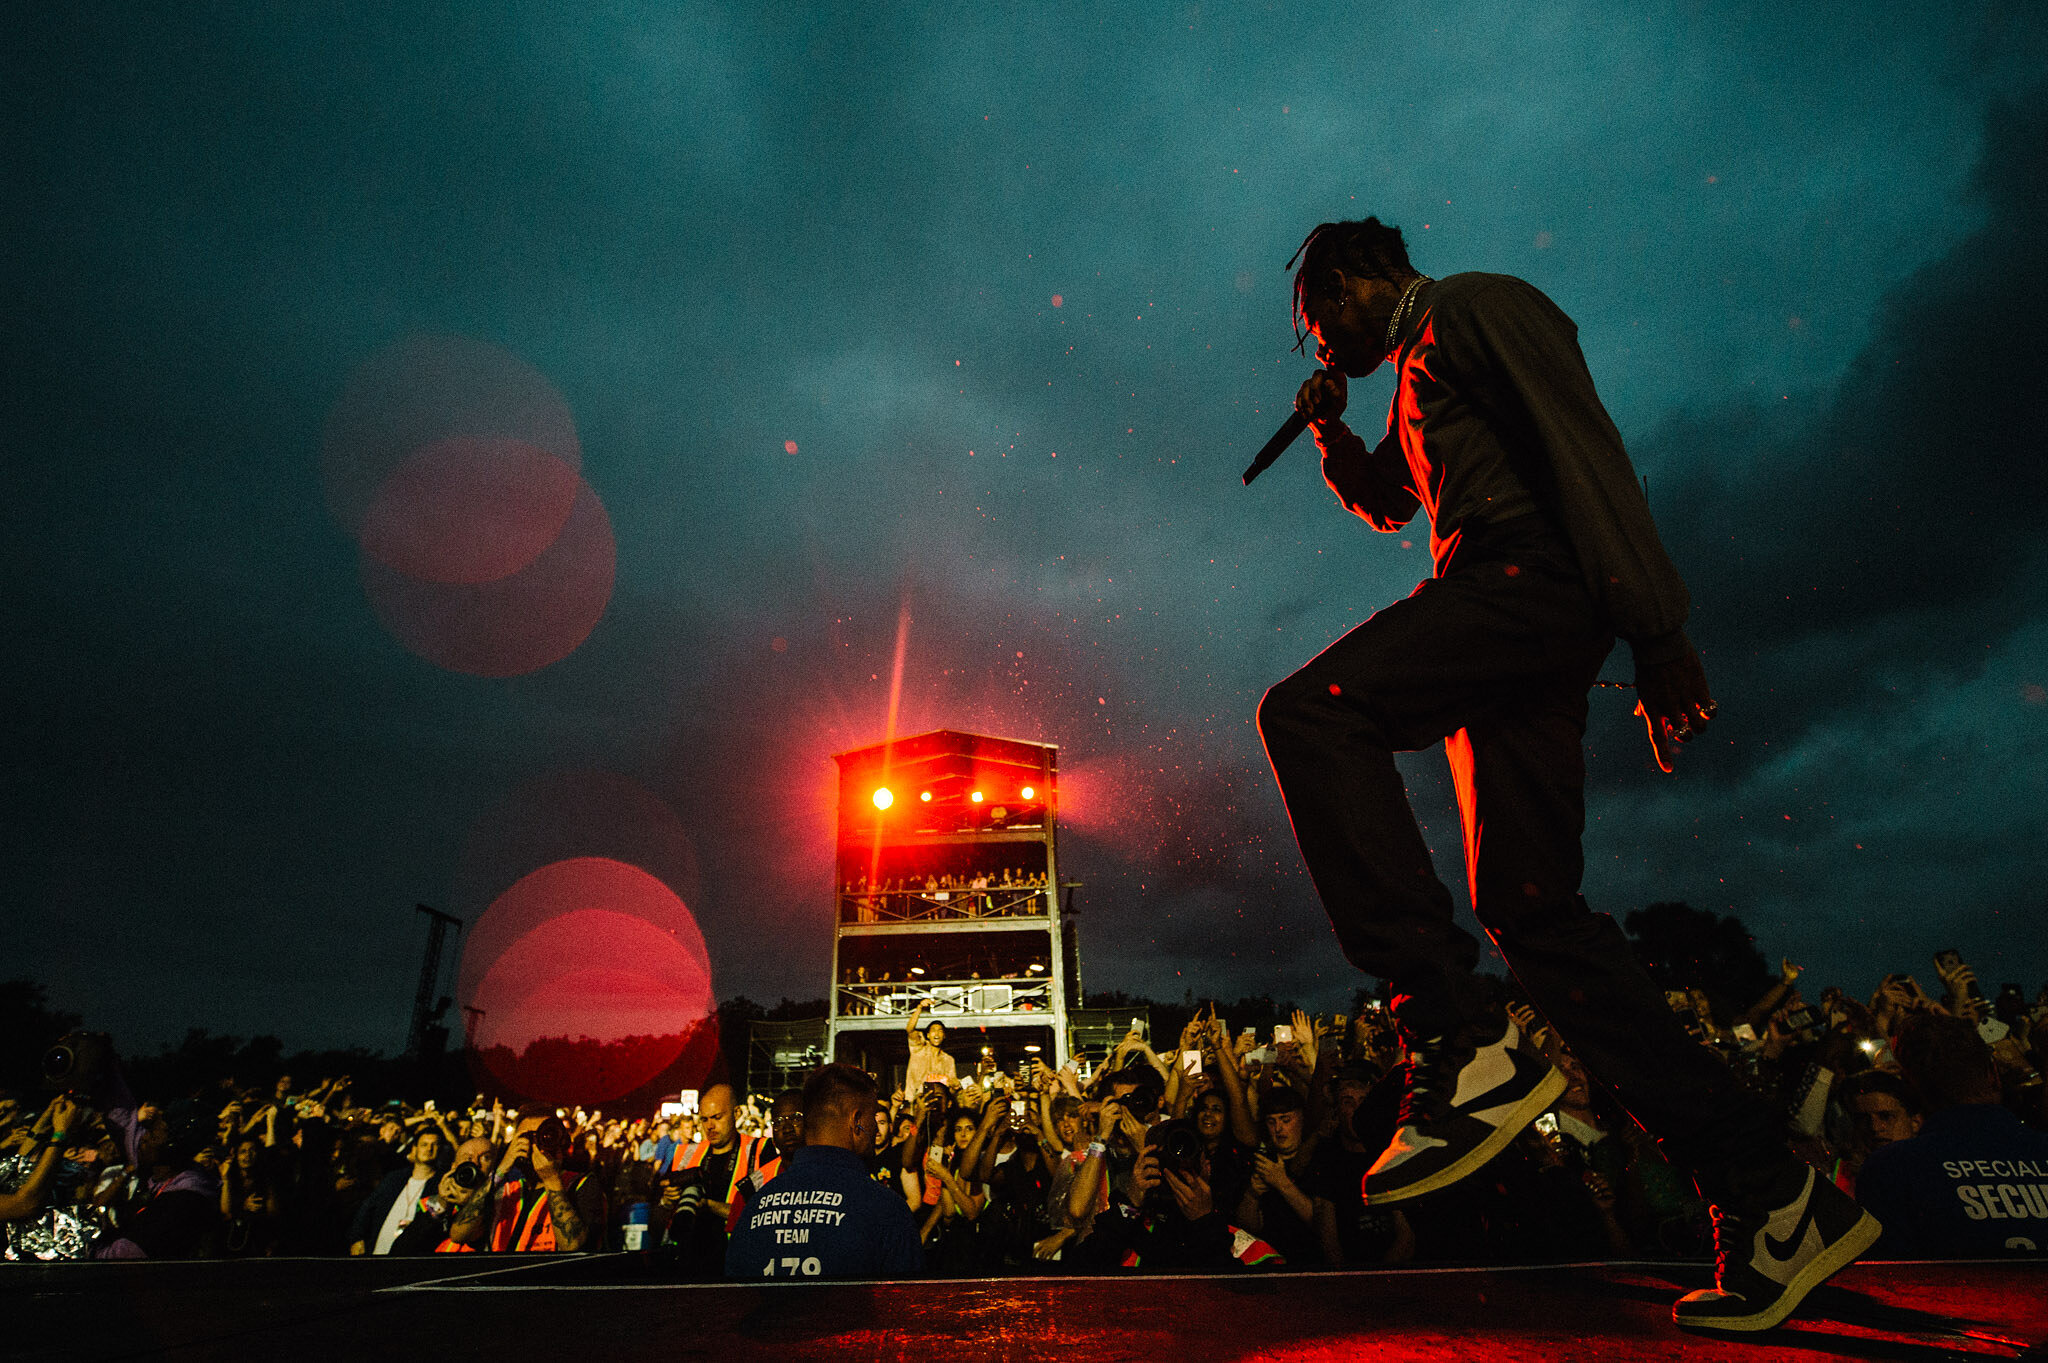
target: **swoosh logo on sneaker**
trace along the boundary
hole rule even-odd
[[[1815,1175],[1809,1173],[1800,1218],[1788,1234],[1781,1238],[1771,1234],[1768,1225],[1759,1234],[1759,1252],[1755,1266],[1760,1273],[1774,1281],[1785,1282],[1796,1260],[1806,1255],[1808,1248],[1806,1241],[1819,1236],[1815,1224],[1816,1200],[1813,1196]]]

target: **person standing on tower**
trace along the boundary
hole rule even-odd
[[[905,1095],[915,1099],[929,1080],[942,1080],[949,1088],[958,1087],[957,1062],[943,1048],[946,1030],[943,1024],[936,1020],[920,1028],[920,1020],[927,1003],[921,999],[907,1024],[909,1057],[904,1086]]]

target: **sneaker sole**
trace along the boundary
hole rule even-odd
[[[1364,1201],[1371,1207],[1419,1197],[1452,1185],[1475,1172],[1497,1155],[1526,1127],[1561,1096],[1567,1086],[1567,1080],[1561,1071],[1553,1066],[1548,1073],[1493,1131],[1478,1145],[1454,1162],[1419,1180],[1387,1191],[1366,1193]]]
[[[1734,1332],[1754,1332],[1774,1328],[1795,1310],[1808,1293],[1860,1256],[1874,1244],[1882,1232],[1881,1224],[1867,1211],[1852,1227],[1797,1274],[1781,1296],[1765,1310],[1747,1316],[1731,1317],[1700,1316],[1689,1317],[1674,1307],[1674,1320],[1679,1327]]]

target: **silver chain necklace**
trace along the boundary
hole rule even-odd
[[[1385,353],[1391,355],[1395,350],[1400,327],[1411,303],[1421,287],[1435,281],[1430,277],[1424,275],[1416,278],[1406,289],[1398,302],[1390,320],[1385,343]]]

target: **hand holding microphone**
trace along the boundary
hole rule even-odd
[[[1309,422],[1318,424],[1336,420],[1341,417],[1346,408],[1348,399],[1347,381],[1342,372],[1336,369],[1322,368],[1317,370],[1300,386],[1295,401],[1295,410]]]
[[[1246,486],[1275,461],[1310,424],[1334,421],[1342,415],[1347,401],[1346,377],[1337,369],[1325,368],[1318,370],[1304,382],[1297,394],[1294,411],[1262,449],[1241,477]]]

